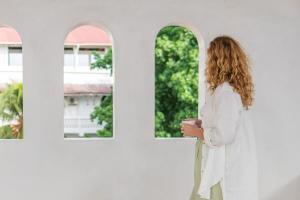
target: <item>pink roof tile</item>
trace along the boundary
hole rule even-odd
[[[20,44],[22,43],[21,38],[17,31],[15,29],[8,27],[0,27],[0,44]]]
[[[64,96],[80,96],[91,95],[108,94],[112,91],[111,86],[112,88],[112,85],[104,84],[64,84]],[[6,84],[2,84],[1,82],[0,87],[0,92],[1,92],[6,88]]]
[[[111,38],[109,34],[103,30],[97,27],[90,25],[83,25],[76,28],[69,33],[66,38],[65,43],[65,44],[72,45],[76,44],[97,45],[111,45],[112,43]],[[0,27],[0,44],[20,44],[22,43],[21,38],[17,31],[15,29],[8,27]]]
[[[97,27],[90,25],[85,25],[78,27],[71,31],[68,35],[65,41],[65,44],[94,44],[111,45],[112,42],[110,37],[108,33],[101,29]]]
[[[109,94],[111,91],[111,85],[103,84],[64,84],[64,95],[67,96],[73,96],[82,95],[80,96],[88,95],[107,94]]]

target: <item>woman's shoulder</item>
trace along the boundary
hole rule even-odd
[[[231,96],[235,98],[240,107],[241,106],[242,108],[242,103],[241,99],[240,94],[235,91],[233,87],[234,86],[232,86],[227,82],[225,82],[221,84],[216,88],[215,93],[215,97],[218,98],[222,96]]]

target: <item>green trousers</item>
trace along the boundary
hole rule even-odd
[[[192,193],[189,199],[190,200],[205,200],[199,196],[196,192],[198,189],[200,184],[201,178],[201,166],[202,148],[202,144],[203,144],[202,140],[198,139],[197,139],[195,151],[195,155],[194,172],[194,185]],[[220,183],[219,183],[215,185],[214,185],[211,190],[211,200],[222,200],[222,193]]]

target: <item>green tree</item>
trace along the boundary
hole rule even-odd
[[[23,138],[23,84],[21,83],[13,82],[8,84],[4,91],[0,94],[0,118],[5,121],[10,121],[14,120],[17,122],[7,125],[1,126],[0,129],[0,138],[5,139],[9,139],[14,138],[19,139]]]
[[[182,134],[180,130],[180,124],[183,119],[192,117],[195,118],[198,116],[198,60],[199,51],[197,39],[191,31],[183,27],[177,26],[167,26],[158,33],[155,46],[155,137],[182,137]]]
[[[113,131],[113,87],[111,87],[111,92],[107,95],[103,96],[99,105],[95,106],[94,110],[90,115],[92,121],[96,121],[99,125],[103,125],[105,127],[102,129],[97,131],[97,135],[101,137],[112,137]],[[99,55],[95,50],[91,53],[95,56],[95,60],[96,61],[91,64],[91,69],[110,69],[110,73],[111,77],[113,72],[112,69],[112,48],[110,47],[107,52],[104,56]]]

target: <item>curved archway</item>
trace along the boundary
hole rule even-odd
[[[204,95],[203,64],[204,66],[204,45],[202,37],[198,41],[199,34],[195,35],[194,32],[182,25],[171,24],[164,27],[158,32],[155,43],[155,137],[162,138],[173,138],[182,137],[180,126],[181,121],[187,118],[198,118],[199,108]],[[200,96],[198,89],[201,85]]]
[[[7,26],[0,26],[0,139],[23,139],[23,65],[22,46],[22,42],[21,38],[19,34],[14,28]]]
[[[80,25],[69,32],[65,39],[64,46],[64,138],[109,138],[113,137],[113,85],[114,81],[113,74],[113,45],[112,38],[107,31],[94,25]]]

